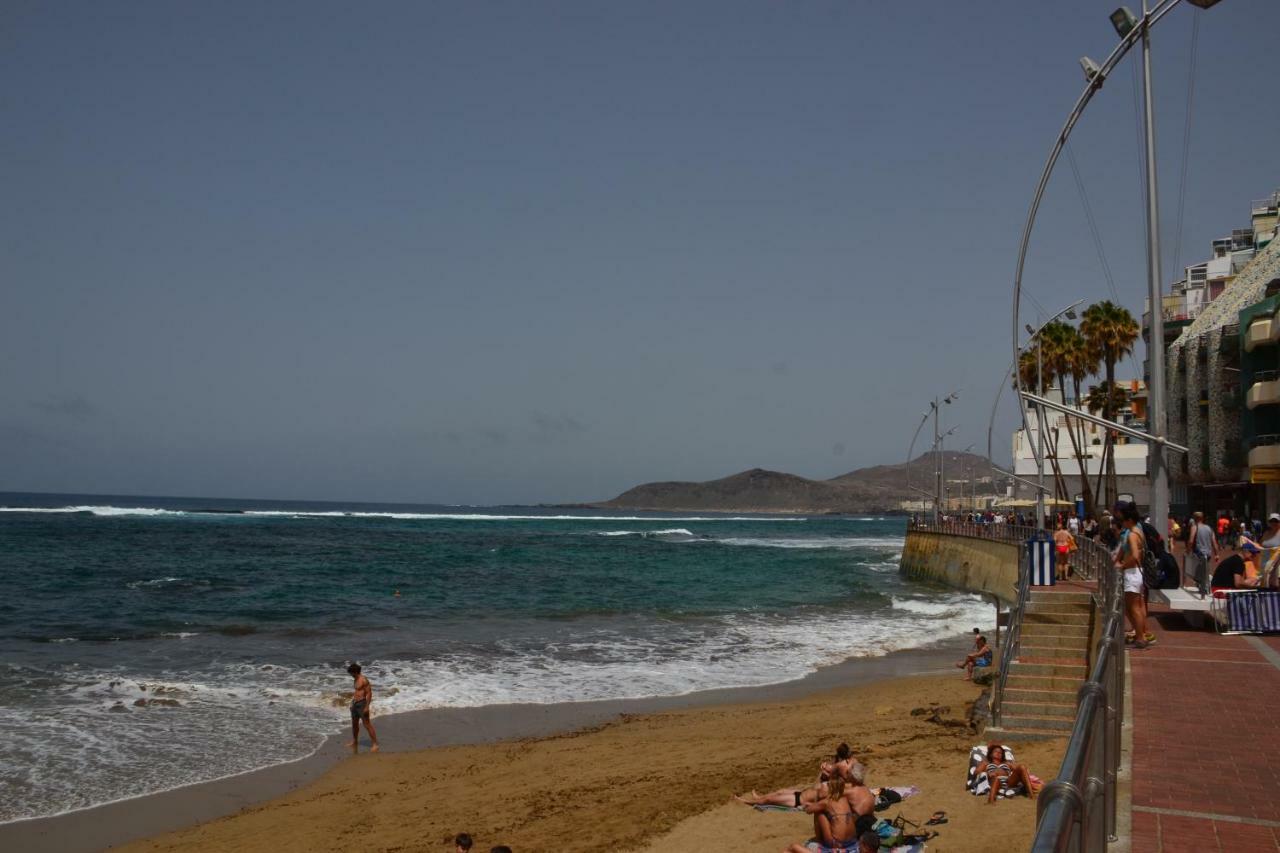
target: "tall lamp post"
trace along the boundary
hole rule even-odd
[[[1016,266],[1012,307],[1012,342],[1015,360],[1014,374],[1020,403],[1027,401],[1017,367],[1021,290],[1026,257],[1035,220],[1055,164],[1083,110],[1102,87],[1111,71],[1141,37],[1143,44],[1145,173],[1148,279],[1151,324],[1149,330],[1148,358],[1150,365],[1148,392],[1151,409],[1150,434],[1138,434],[1151,444],[1148,456],[1152,490],[1151,512],[1158,525],[1168,512],[1168,483],[1164,455],[1166,447],[1176,447],[1167,441],[1166,430],[1163,324],[1160,289],[1158,207],[1150,63],[1150,29],[1178,4],[1179,0],[1157,0],[1153,8],[1144,0],[1141,20],[1122,7],[1110,17],[1121,40],[1101,66],[1087,58],[1080,61],[1088,82],[1055,140],[1037,186],[1024,228]],[[1072,785],[1056,780],[1043,791],[1033,852],[1057,850],[1070,831],[1074,810],[1067,800],[1081,795]],[[1104,803],[1106,840],[1117,841],[1117,806],[1113,785],[1106,785]],[[1124,431],[1125,426],[1090,415],[1085,419]],[[1207,10],[1220,0],[1187,0],[1193,5]],[[1037,395],[1041,411],[1047,406],[1059,406]]]
[[[943,496],[943,480],[945,460],[943,448],[943,443],[946,436],[952,433],[954,429],[942,434],[939,433],[939,416],[941,409],[941,405],[949,405],[958,398],[958,390],[952,392],[940,400],[936,397],[931,403],[934,425],[935,475],[935,493],[937,497],[934,503],[934,523],[939,522],[939,504]]]
[[[1018,354],[1019,314],[1023,276],[1028,249],[1037,214],[1055,165],[1083,111],[1120,61],[1141,38],[1143,44],[1145,181],[1147,216],[1147,261],[1151,324],[1149,331],[1148,358],[1150,365],[1148,392],[1152,414],[1148,439],[1153,446],[1148,456],[1152,490],[1151,514],[1153,518],[1165,518],[1168,510],[1168,483],[1164,452],[1166,447],[1167,415],[1165,408],[1165,374],[1159,260],[1158,200],[1150,61],[1150,30],[1178,4],[1181,0],[1159,0],[1149,7],[1148,0],[1143,0],[1143,14],[1140,19],[1123,6],[1111,14],[1111,22],[1122,39],[1101,65],[1085,57],[1080,61],[1088,83],[1057,136],[1036,188],[1024,228],[1015,271],[1012,307],[1012,326],[1015,360]],[[1221,0],[1187,0],[1192,5],[1207,10]],[[1026,393],[1015,370],[1015,377],[1020,399]]]

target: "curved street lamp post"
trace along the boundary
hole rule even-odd
[[[1166,441],[1167,415],[1165,408],[1165,375],[1159,256],[1159,226],[1155,144],[1150,59],[1150,30],[1178,4],[1181,0],[1158,0],[1152,8],[1144,0],[1141,20],[1122,7],[1112,14],[1111,21],[1122,40],[1100,66],[1086,57],[1080,61],[1088,82],[1055,140],[1035,191],[1021,239],[1015,272],[1012,311],[1012,338],[1015,362],[1014,379],[1021,401],[1029,398],[1016,369],[1022,283],[1028,249],[1037,214],[1054,167],[1072,131],[1086,107],[1120,61],[1141,38],[1143,49],[1144,130],[1148,281],[1149,317],[1148,359],[1150,364],[1148,395],[1151,433],[1142,435],[1152,446],[1148,459],[1152,495],[1150,511],[1153,518],[1159,519],[1167,515],[1169,494],[1164,452],[1165,448],[1180,449]],[[1216,5],[1221,0],[1186,0],[1203,10]]]

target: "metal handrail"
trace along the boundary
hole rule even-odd
[[[1124,717],[1125,657],[1123,639],[1122,596],[1118,570],[1112,569],[1100,575],[1098,593],[1106,624],[1098,642],[1096,659],[1089,679],[1078,690],[1076,719],[1057,778],[1047,784],[1039,796],[1036,833],[1032,847],[1033,853],[1061,853],[1105,850],[1107,843],[1116,841],[1117,801],[1116,781],[1120,762],[1121,725]]]
[[[990,710],[993,725],[997,727],[1002,725],[1003,694],[1005,690],[1011,662],[1017,659],[1020,652],[1020,637],[1026,602],[1029,598],[1030,582],[1030,572],[1027,565],[1027,552],[1025,544],[1019,542],[1018,553],[1019,579],[1017,589],[1016,603],[1010,611],[1010,617],[1000,655],[997,683],[991,697]]]
[[[911,520],[908,524],[908,530],[937,533],[1004,542],[1009,544],[1022,545],[1037,531],[1035,527],[1003,523],[994,523],[959,521],[941,521],[937,523],[927,520]],[[1083,580],[1096,580],[1108,574],[1112,566],[1110,551],[1082,534],[1073,534],[1078,549],[1071,559],[1072,568],[1077,577]]]

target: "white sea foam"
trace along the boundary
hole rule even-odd
[[[631,536],[649,537],[666,536],[678,536],[693,537],[696,535],[691,531],[684,528],[674,528],[651,531],[637,530],[596,531],[595,535],[610,537]]]
[[[83,505],[53,508],[43,507],[0,507],[0,512],[25,513],[52,513],[56,514],[89,513],[100,517],[121,516],[177,516],[189,514],[182,511],[152,508]]]
[[[181,582],[183,578],[175,577],[165,577],[153,579],[133,581],[126,584],[126,587],[130,589],[149,588],[162,587]]]
[[[857,549],[900,550],[903,544],[903,537],[843,537],[826,536],[809,538],[797,537],[735,537],[715,538],[711,540],[725,545],[793,549],[828,549],[851,550]]]
[[[960,634],[990,618],[990,606],[971,594],[894,595],[891,607],[837,612],[806,610],[789,614],[741,613],[697,620],[579,626],[549,635],[536,627],[526,634],[506,632],[489,644],[368,662],[365,669],[376,687],[376,715],[437,707],[467,707],[516,702],[540,703],[678,695],[715,688],[765,685],[794,679],[849,658],[878,656]],[[0,708],[0,725],[22,726],[24,739],[5,748],[6,764],[22,768],[19,790],[32,792],[0,805],[0,821],[65,811],[140,793],[229,775],[302,757],[343,723],[343,695],[351,681],[334,665],[297,666],[268,663],[213,663],[198,670],[145,675],[127,670],[72,670],[64,687],[49,692],[40,707]],[[253,719],[251,730],[227,729],[227,719]],[[241,739],[230,749],[229,735]]]
[[[428,513],[377,511],[245,510],[225,515],[231,516],[298,518],[385,518],[401,520],[528,521],[601,521],[616,522],[639,521],[702,522],[760,522],[783,523],[808,521],[805,517],[751,516],[702,516],[668,517],[572,515],[568,514],[548,515],[519,515],[472,513]],[[46,507],[0,507],[0,512],[23,513],[90,513],[96,516],[147,516],[220,515],[224,513],[198,512],[150,508],[85,505],[52,508]]]

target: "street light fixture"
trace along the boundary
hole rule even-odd
[[[1118,36],[1123,39],[1139,25],[1139,20],[1135,14],[1125,6],[1121,6],[1111,13],[1110,20]]]
[[[1087,81],[1093,82],[1100,74],[1101,70],[1098,64],[1088,56],[1084,56],[1078,60]]]

